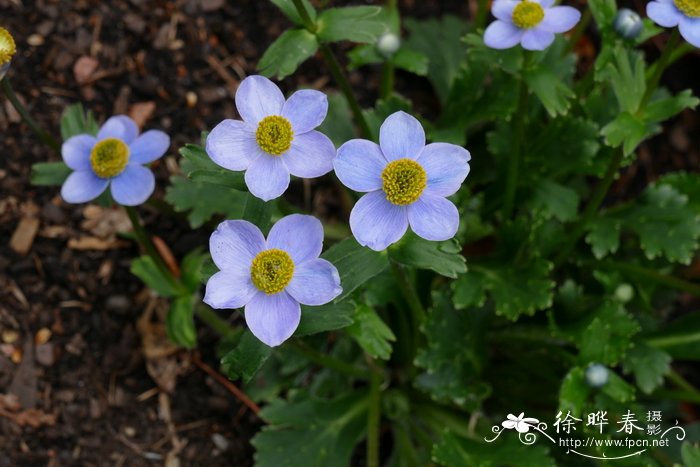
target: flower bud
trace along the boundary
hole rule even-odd
[[[595,363],[588,366],[585,371],[585,377],[586,383],[590,386],[595,388],[599,388],[603,386],[608,382],[609,376],[609,371],[607,367],[599,363]]]
[[[643,25],[641,17],[635,12],[627,8],[623,8],[618,11],[613,24],[615,31],[622,37],[626,39],[634,39],[638,37],[642,31]]]
[[[614,295],[617,300],[623,303],[626,303],[633,299],[635,293],[634,289],[631,284],[625,283],[621,283],[616,289]]]
[[[15,42],[11,34],[4,28],[0,27],[0,80],[3,78],[10,66],[10,62],[16,51],[16,47]]]
[[[389,32],[379,37],[376,43],[377,51],[382,55],[387,58],[393,56],[399,49],[401,45],[400,37],[393,33]]]

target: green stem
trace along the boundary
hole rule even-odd
[[[23,119],[37,136],[48,146],[60,154],[60,144],[46,132],[40,128],[36,121],[30,116],[27,110],[17,97],[10,83],[9,77],[5,76],[2,80],[2,86],[4,94]]]
[[[700,298],[700,284],[696,284],[679,278],[661,273],[655,270],[643,267],[635,264],[610,261],[602,261],[598,262],[586,262],[591,265],[618,271],[639,277],[655,283],[694,295]]]
[[[511,151],[511,159],[509,162],[507,174],[504,206],[503,208],[504,220],[510,218],[513,212],[518,181],[520,166],[522,158],[522,146],[524,130],[524,124],[527,108],[529,94],[524,77],[520,76],[518,103],[515,116],[515,129],[512,142]],[[528,62],[525,59],[524,63]]]
[[[370,381],[369,400],[367,426],[367,467],[379,467],[380,463],[380,451],[379,447],[381,410],[381,386],[383,378],[379,369],[372,368],[371,372]]]
[[[676,51],[680,38],[679,29],[675,27],[661,55],[653,67],[651,75],[647,81],[646,90],[641,102],[640,108],[643,108],[652,96],[660,81],[662,74],[671,62],[671,59]]]
[[[295,4],[296,9],[299,14],[306,29],[313,34],[315,34],[317,30],[317,27],[315,23],[304,6],[302,0],[293,0],[294,6]]]
[[[157,267],[160,271],[164,278],[168,280],[175,290],[184,291],[184,287],[174,276],[172,272],[165,263],[142,225],[134,207],[130,206],[124,206],[124,207],[131,222],[138,242],[146,253],[147,255],[151,257]]]
[[[563,247],[559,250],[559,254],[554,261],[555,266],[559,266],[568,258],[571,251],[586,231],[587,226],[597,213],[611,186],[624,158],[624,151],[621,145],[616,151],[610,161],[604,177],[596,187],[578,223],[574,226],[573,233],[568,237],[566,242]]]
[[[588,27],[592,19],[592,15],[590,9],[586,9],[583,14],[582,18],[576,26],[574,31],[569,38],[569,41],[567,47],[567,52],[573,51],[580,38]]]
[[[700,390],[699,390],[674,370],[672,369],[667,375],[668,379],[672,381],[677,387],[685,392],[694,396],[694,400],[700,400]]]
[[[224,337],[242,332],[242,328],[235,328],[226,321],[217,315],[215,311],[208,306],[200,303],[196,308],[197,315],[202,321],[219,334]]]
[[[657,389],[652,395],[656,398],[676,400],[684,402],[689,402],[697,404],[700,404],[700,394],[694,393],[689,393],[685,391],[677,391],[662,389]]]
[[[354,94],[347,78],[343,72],[340,64],[331,49],[327,44],[321,44],[320,49],[329,67],[330,71],[339,87],[346,99],[350,107],[356,122],[360,126],[361,135],[366,138],[371,139],[372,135],[370,128],[365,118],[361,108]]]
[[[394,64],[390,60],[392,59],[387,59],[382,66],[381,78],[380,85],[380,98],[385,100],[391,96],[393,92],[394,86],[395,69]]]
[[[416,328],[416,332],[425,319],[426,314],[419,297],[412,283],[409,279],[402,265],[392,260],[391,262],[392,270],[396,279],[400,289],[412,312],[414,317],[414,323]]]
[[[476,31],[484,27],[488,12],[488,8],[489,2],[488,0],[478,0],[477,7],[477,11],[476,16],[474,22]]]
[[[684,334],[667,336],[651,337],[644,340],[649,345],[656,348],[661,349],[687,344],[696,344],[700,343],[700,332],[694,332],[696,333]]]
[[[318,365],[326,367],[356,378],[367,378],[371,375],[366,371],[343,361],[317,351],[302,341],[298,339],[291,342],[290,348],[296,351]]]

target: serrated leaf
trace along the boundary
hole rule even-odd
[[[85,111],[81,103],[77,103],[67,107],[64,111],[61,117],[61,136],[64,141],[76,135],[83,134],[96,135],[99,130],[99,126],[96,121],[92,111]]]
[[[454,304],[457,309],[462,309],[470,307],[481,307],[486,299],[486,292],[484,286],[482,277],[475,274],[462,274],[453,283],[453,298]]]
[[[614,372],[610,371],[608,377],[607,383],[601,388],[601,392],[616,401],[623,403],[627,403],[635,399],[635,388],[619,376]]]
[[[585,370],[579,367],[573,367],[563,379],[559,394],[559,410],[565,413],[569,411],[575,416],[579,417],[583,414],[584,405],[593,390],[585,381]]]
[[[317,21],[318,28],[317,35],[322,42],[336,42],[346,40],[361,43],[373,43],[383,34],[390,31],[388,20],[381,7],[371,6],[353,6],[326,9],[320,14]]]
[[[62,185],[63,183],[72,171],[64,162],[49,162],[47,163],[38,163],[32,164],[31,179],[31,184],[38,186],[55,186]]]
[[[271,2],[277,6],[283,13],[286,17],[299,26],[303,26],[303,22],[295,5],[293,0],[271,0]],[[318,14],[312,4],[307,0],[302,0],[302,4],[312,20],[314,22]]]
[[[553,217],[564,222],[575,219],[578,211],[579,197],[576,191],[570,188],[548,180],[542,180],[535,188],[533,195],[532,201],[534,209],[542,212],[544,218],[548,219]]]
[[[688,442],[684,442],[681,447],[681,457],[685,467],[691,467],[700,465],[700,445]]]
[[[187,295],[178,297],[172,301],[170,308],[166,317],[166,330],[170,340],[181,346],[190,349],[196,347],[197,341],[196,329],[193,317],[194,313],[194,307],[197,300],[195,297]]]
[[[275,77],[280,80],[294,73],[299,65],[315,54],[318,48],[318,41],[315,35],[304,29],[290,29],[283,33],[270,45],[261,58],[258,64],[258,69],[263,76],[270,77]]]
[[[294,334],[296,336],[302,336],[315,334],[344,328],[351,325],[353,322],[354,307],[352,303],[342,302],[343,303],[329,304],[312,307],[302,306],[302,314],[300,323]]]
[[[422,327],[428,343],[427,347],[419,350],[415,360],[415,365],[426,370],[415,379],[415,386],[426,392],[435,400],[452,403],[470,410],[475,409],[491,392],[490,386],[481,380],[480,375],[483,356],[482,339],[486,315],[483,310],[473,310],[457,311],[452,307],[448,295],[433,292],[433,307]]]
[[[672,172],[661,177],[657,182],[658,185],[667,185],[671,186],[678,192],[687,197],[687,203],[688,207],[700,213],[700,174],[685,172]]]
[[[605,303],[595,312],[594,316],[576,341],[580,349],[579,362],[583,365],[591,363],[600,363],[610,366],[616,365],[632,345],[632,338],[641,328],[632,315],[627,312],[621,304],[612,301]]]
[[[511,320],[515,320],[522,315],[531,315],[538,311],[551,306],[555,284],[549,276],[553,265],[549,262],[541,259],[535,259],[522,266],[517,267],[509,264],[490,267],[481,266],[472,268],[462,280],[468,280],[481,281],[485,289],[490,291],[495,304],[496,313]]]
[[[588,5],[591,11],[593,17],[600,30],[611,30],[617,10],[616,0],[588,0]]]
[[[428,72],[429,62],[429,58],[422,53],[402,47],[398,51],[392,58],[391,61],[396,67],[415,74],[419,76],[426,76]]]
[[[637,116],[627,112],[622,112],[610,123],[601,129],[601,133],[605,138],[606,144],[612,147],[617,147],[622,146],[625,156],[632,154],[639,144],[648,137],[660,131],[659,127],[655,125],[649,126]]]
[[[551,117],[555,117],[558,115],[564,115],[568,112],[570,99],[575,96],[574,92],[552,72],[547,68],[539,65],[538,67],[526,69],[523,76],[530,90],[536,95]]]
[[[389,248],[389,256],[394,260],[402,264],[423,269],[430,269],[444,276],[454,278],[467,271],[466,260],[461,254],[461,247],[456,239],[440,242],[433,242],[419,237],[413,233],[405,234],[403,239]]]
[[[364,391],[356,391],[331,400],[305,399],[299,402],[274,401],[261,411],[260,415],[269,425],[265,427],[253,438],[252,443],[256,449],[255,459],[257,467],[318,467],[350,465],[350,461],[355,445],[365,433],[367,414],[367,399]]]
[[[340,296],[336,298],[335,302],[338,303],[351,294],[354,290],[386,269],[389,265],[387,256],[386,255],[361,246],[352,238],[348,238],[330,248],[320,256],[331,262],[338,270],[343,290]]]
[[[221,360],[222,369],[227,375],[232,380],[240,378],[246,383],[250,381],[257,372],[267,360],[272,353],[273,349],[259,340],[247,329],[242,334],[237,346],[228,352]]]
[[[686,90],[672,97],[656,100],[648,104],[645,109],[645,121],[655,123],[664,121],[676,115],[687,108],[695,108],[700,101],[698,98],[693,95],[691,90]]]
[[[197,293],[201,285],[202,270],[206,262],[211,260],[210,254],[204,252],[198,248],[187,254],[183,259],[180,267],[181,271],[181,282],[192,294]]]
[[[591,246],[595,257],[600,259],[611,253],[615,253],[619,247],[621,227],[618,220],[602,217],[589,222],[588,233],[585,238],[586,242]]]
[[[580,118],[570,117],[568,118],[559,118],[547,124],[547,126],[536,131],[528,142],[525,163],[535,173],[543,172],[554,178],[560,178],[569,177],[572,172],[581,174],[602,176],[608,164],[608,159],[601,149],[601,145],[598,141],[600,129],[593,121]]]
[[[644,58],[641,52],[634,50],[630,50],[619,44],[613,51],[614,60],[609,63],[601,73],[601,78],[609,80],[616,96],[621,111],[630,114],[635,114],[639,108],[646,90],[646,70]]]
[[[188,219],[192,228],[198,228],[216,214],[222,214],[228,218],[241,218],[248,194],[217,185],[192,181],[180,176],[172,176],[170,185],[166,189],[165,200],[173,206],[177,212],[187,212]]]
[[[180,291],[160,270],[150,256],[142,256],[132,260],[130,272],[138,277],[149,287],[158,293],[161,297],[172,297],[178,295]]]
[[[663,384],[664,377],[670,370],[671,357],[664,351],[654,348],[642,342],[638,342],[626,353],[623,363],[626,372],[634,374],[637,385],[645,394],[651,394],[655,389]]]
[[[463,466],[494,467],[508,466],[529,467],[553,467],[557,465],[548,454],[548,449],[543,445],[531,446],[520,442],[514,433],[511,438],[507,433],[492,443],[478,442],[470,439],[462,438],[446,430],[442,435],[439,441],[433,446],[432,457],[434,461],[447,467]]]
[[[356,307],[352,318],[353,322],[346,330],[349,335],[354,338],[363,350],[373,357],[385,360],[389,360],[392,350],[392,344],[396,339],[392,331],[372,308],[363,304],[361,304]]]

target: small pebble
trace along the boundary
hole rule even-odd
[[[34,46],[34,47],[43,45],[44,43],[44,37],[39,34],[32,34],[27,38],[27,42],[30,46]]]
[[[230,442],[222,435],[218,433],[214,433],[211,435],[211,439],[214,445],[221,451],[225,451],[229,448],[230,444]]]

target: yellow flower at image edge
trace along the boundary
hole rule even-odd
[[[10,62],[16,51],[16,47],[15,42],[11,34],[4,28],[0,27],[0,66],[4,65]]]

